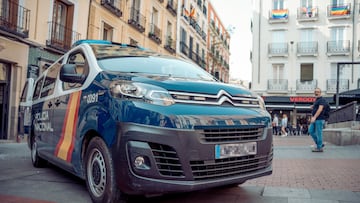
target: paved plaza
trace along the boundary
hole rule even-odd
[[[175,194],[149,198],[140,198],[134,199],[130,202],[182,203],[201,202],[214,203],[219,202],[244,203],[283,203],[360,203],[360,145],[342,146],[337,146],[327,142],[323,153],[311,152],[312,139],[308,136],[290,136],[286,137],[274,136],[274,150],[273,171],[272,175],[251,180],[237,187],[230,187],[216,188],[188,193]],[[86,202],[90,201],[84,182],[52,166],[40,169],[32,168],[30,157],[30,152],[25,143],[14,143],[2,142],[0,146],[0,203],[17,203],[21,202],[38,203],[59,203],[64,202],[73,203]]]

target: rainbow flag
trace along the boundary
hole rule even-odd
[[[345,15],[349,14],[349,9],[347,5],[345,6],[332,6],[331,9],[330,14],[333,15]]]
[[[272,18],[277,19],[287,18],[288,16],[288,10],[286,9],[283,9],[279,10],[272,10]]]

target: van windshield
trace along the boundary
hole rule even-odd
[[[103,70],[136,73],[152,74],[167,75],[171,77],[175,77],[184,78],[214,81],[214,77],[199,67],[189,62],[170,57],[150,56],[121,56],[123,57],[105,58],[98,60],[98,64]]]

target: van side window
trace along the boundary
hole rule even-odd
[[[20,102],[26,102],[26,99],[28,98],[26,98],[29,86],[28,88],[28,84],[29,85],[27,80],[22,91],[21,97],[20,98]]]
[[[33,100],[39,99],[38,98],[40,94],[40,92],[44,78],[43,76],[42,78],[37,81],[35,87],[35,89],[33,95]]]
[[[68,59],[68,64],[76,64],[76,73],[78,74],[82,74],[86,76],[88,75],[89,71],[89,69],[87,61],[83,53],[79,52],[75,52],[70,55]],[[64,82],[63,84],[63,88],[64,90],[68,90],[73,88],[77,88],[82,86],[82,84],[78,83],[72,83]]]
[[[46,75],[40,97],[45,97],[53,94],[55,88],[56,80],[60,70],[61,64],[59,63],[57,63],[50,67]]]

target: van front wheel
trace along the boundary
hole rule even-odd
[[[88,147],[86,151],[85,160],[85,178],[87,187],[93,202],[119,202],[121,196],[115,180],[115,175],[113,161],[112,156],[108,148],[104,142],[100,137],[94,137],[90,142]]]

